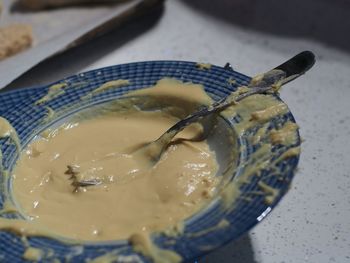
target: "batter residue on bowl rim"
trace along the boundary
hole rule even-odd
[[[195,142],[188,140],[201,134],[200,126],[194,125],[179,135],[188,139],[171,145],[161,161],[150,171],[141,170],[128,149],[133,146],[154,140],[177,120],[161,112],[141,112],[135,110],[126,114],[120,113],[74,122],[70,122],[45,133],[24,150],[13,173],[14,196],[22,210],[28,216],[27,220],[0,219],[0,228],[7,229],[25,235],[63,236],[84,240],[109,240],[119,238],[129,238],[136,251],[155,259],[161,255],[165,255],[175,263],[181,259],[175,252],[158,250],[150,241],[148,233],[157,230],[162,230],[171,225],[181,225],[182,220],[192,215],[210,200],[217,184],[215,154],[210,151],[205,141]],[[232,181],[220,194],[224,209],[232,207],[239,194],[241,185],[249,181],[249,178],[271,163],[271,149],[273,144],[286,144],[295,143],[297,126],[290,122],[266,135],[266,124],[270,119],[287,112],[287,107],[271,95],[254,95],[227,109],[222,115],[239,114],[242,120],[235,129],[240,135],[255,125],[261,126],[253,139],[260,147],[251,159],[254,165],[247,169],[236,181]],[[162,79],[155,87],[134,92],[137,97],[145,95],[170,99],[178,103],[180,97],[189,97],[189,101],[206,104],[212,100],[207,96],[200,85],[186,84],[170,79]],[[75,166],[78,180],[98,179],[101,184],[87,188],[74,189],[71,184],[71,180],[66,173],[68,165]],[[258,185],[266,196],[266,202],[272,203],[279,192],[262,182]],[[16,138],[14,131],[6,120],[0,119],[1,136]],[[299,147],[294,147],[282,154],[274,163],[299,154]],[[181,110],[188,114],[194,110],[186,104],[176,110]],[[228,227],[230,222],[225,222],[218,227]],[[53,98],[59,95],[63,86],[57,86],[59,91]],[[67,220],[63,229],[62,220]],[[244,92],[244,88],[235,93]],[[267,143],[266,136],[271,136]],[[124,81],[122,85],[128,84]]]

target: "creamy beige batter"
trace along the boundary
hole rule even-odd
[[[7,229],[22,235],[42,235],[52,237],[63,236],[84,240],[107,240],[127,237],[136,251],[150,258],[155,262],[179,262],[182,258],[174,252],[160,249],[151,242],[149,232],[159,230],[174,235],[183,228],[182,219],[191,216],[210,200],[217,187],[215,155],[210,151],[205,141],[199,142],[185,141],[171,146],[158,164],[150,170],[136,161],[135,151],[141,144],[154,140],[177,120],[168,114],[182,118],[194,111],[198,104],[208,104],[212,101],[205,93],[201,86],[169,79],[163,79],[158,82],[156,86],[127,94],[130,98],[111,111],[119,114],[107,114],[96,118],[69,122],[56,129],[45,131],[40,139],[32,143],[23,153],[14,172],[14,197],[30,220],[10,219],[0,218],[0,229]],[[260,173],[264,167],[276,165],[300,153],[300,148],[296,147],[277,152],[271,152],[272,145],[279,144],[286,146],[296,143],[298,126],[293,123],[288,122],[267,133],[268,120],[276,116],[284,114],[289,110],[285,105],[270,95],[254,95],[231,106],[222,113],[223,116],[241,115],[242,121],[234,127],[238,135],[256,125],[261,126],[250,141],[260,147],[244,165],[246,169],[242,175],[230,182],[218,193],[224,209],[231,211],[237,198],[250,198],[241,195],[240,187],[250,181],[252,175]],[[82,188],[75,188],[66,173],[68,164],[77,172],[76,180],[98,180],[101,185]],[[144,105],[153,107],[154,102],[163,112],[141,112],[134,108],[126,114],[125,108],[133,104],[133,95],[143,99]],[[0,137],[11,137],[13,142],[18,145],[18,139],[14,130],[7,120],[0,118]],[[261,181],[259,187],[267,203],[272,204],[280,192]],[[181,133],[178,137],[187,138],[197,137],[202,130],[197,126],[192,126]],[[246,87],[240,87],[231,97],[248,91]],[[224,228],[229,226],[229,222],[223,220],[217,227]],[[102,262],[112,262],[117,254],[112,254]],[[205,229],[197,234],[205,233],[212,229]],[[12,206],[4,205],[3,210]],[[276,157],[273,162],[271,156]]]
[[[214,153],[210,151],[206,141],[197,142],[183,141],[171,145],[158,163],[152,169],[141,164],[135,159],[133,150],[143,144],[155,139],[177,121],[175,117],[159,112],[147,112],[134,111],[125,113],[101,116],[78,122],[70,122],[50,132],[46,138],[41,138],[31,143],[23,153],[13,174],[14,197],[24,212],[32,222],[43,226],[61,236],[84,240],[108,240],[128,238],[131,234],[165,229],[190,216],[201,208],[215,190],[217,166]],[[100,185],[75,188],[67,172],[67,165],[71,165],[77,172],[76,176],[79,181],[94,180],[99,181]],[[191,139],[201,132],[200,126],[192,126],[182,132],[178,137]]]

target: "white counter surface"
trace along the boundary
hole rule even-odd
[[[238,241],[231,243],[198,261],[205,263],[246,263],[261,262],[265,263],[334,262],[350,262],[350,140],[350,20],[349,16],[350,4],[346,1],[337,0],[333,1],[280,1],[280,6],[276,6],[276,1],[237,0],[203,1],[168,0],[163,11],[146,18],[138,20],[108,35],[43,62],[10,85],[6,90],[48,83],[66,76],[90,69],[133,61],[173,59],[206,62],[222,66],[229,61],[236,70],[251,76],[276,66],[281,62],[302,50],[313,50],[317,55],[317,64],[308,74],[286,86],[282,92],[282,97],[289,106],[301,128],[301,134],[304,140],[299,168],[290,190],[277,207],[265,220]]]

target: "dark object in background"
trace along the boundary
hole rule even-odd
[[[97,5],[98,4],[114,4],[129,1],[127,0],[19,0],[18,2],[19,6],[20,6],[25,9],[38,10],[50,8],[56,8],[66,6],[82,5],[89,4]]]

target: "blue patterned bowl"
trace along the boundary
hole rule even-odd
[[[240,86],[250,83],[250,78],[232,70],[214,66],[205,70],[199,68],[195,62],[171,61],[151,61],[118,65],[87,72],[66,78],[56,83],[64,82],[68,84],[64,94],[40,106],[34,105],[36,101],[45,95],[51,85],[17,90],[0,94],[0,115],[8,119],[18,132],[21,141],[24,146],[33,139],[34,135],[46,128],[50,123],[43,124],[43,120],[47,115],[47,105],[56,111],[65,108],[68,115],[82,108],[88,107],[94,104],[118,98],[129,91],[152,86],[160,79],[166,77],[175,78],[185,82],[191,82],[201,84],[205,87],[205,91],[216,101],[235,90]],[[262,191],[259,185],[262,181],[266,186],[275,188],[277,194],[271,203],[267,203],[263,195],[249,195],[249,201],[245,198],[238,198],[233,206],[227,209],[221,209],[219,202],[214,201],[203,211],[186,221],[183,234],[176,236],[169,236],[159,233],[153,233],[152,240],[160,248],[174,251],[182,256],[184,260],[192,260],[215,249],[232,240],[236,239],[246,232],[263,219],[280,200],[288,189],[299,159],[299,153],[278,163],[273,170],[274,176],[271,176],[271,167],[267,167],[240,188],[242,197],[249,193]],[[135,252],[127,241],[120,240],[112,242],[94,243],[86,243],[79,245],[68,244],[60,240],[41,237],[28,237],[28,243],[24,244],[18,235],[5,231],[0,231],[0,262],[23,262],[22,256],[26,245],[39,248],[46,253],[42,262],[49,262],[56,258],[60,263],[69,260],[73,262],[84,262],[88,259],[93,259],[110,252],[118,251],[118,258],[114,262],[151,262],[151,260]],[[247,168],[242,162],[259,149],[248,140],[258,131],[254,128],[237,137],[239,153],[238,170],[232,176],[232,180]],[[80,98],[104,83],[116,79],[130,79],[130,85],[116,89],[111,89],[95,96],[91,99],[81,103]],[[11,171],[18,157],[14,146],[7,143],[5,139],[1,139],[0,144],[3,154],[3,164],[5,168]],[[288,112],[282,116],[270,120],[269,130],[286,121],[295,122],[292,113]],[[274,146],[273,151],[277,151],[282,154],[292,147],[300,146],[299,134],[295,145],[281,146]],[[233,130],[239,119],[229,117],[224,120]],[[3,214],[2,217],[16,217],[16,214]],[[4,196],[1,192],[0,205],[4,202]],[[219,227],[224,218],[228,224]],[[228,80],[235,80],[234,84]],[[201,231],[207,229],[211,231]]]

